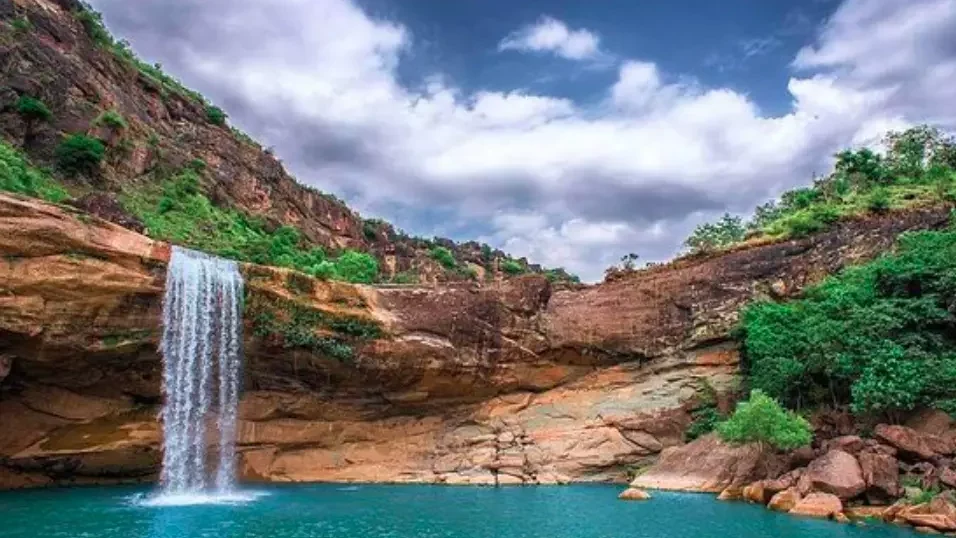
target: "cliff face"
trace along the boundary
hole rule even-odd
[[[76,14],[83,9],[78,0],[16,0],[0,3],[0,136],[29,155],[37,164],[53,165],[56,148],[65,134],[84,133],[106,142],[106,158],[92,177],[58,177],[78,198],[94,192],[101,199],[85,205],[94,210],[103,197],[115,199],[123,189],[140,189],[161,180],[199,158],[205,163],[204,190],[216,204],[265,219],[271,226],[286,225],[297,227],[308,242],[331,251],[348,248],[374,253],[379,259],[383,278],[388,279],[399,273],[413,274],[422,281],[468,280],[468,275],[445,269],[428,255],[433,244],[448,247],[460,266],[471,267],[480,274],[497,270],[497,261],[506,255],[473,242],[460,244],[441,238],[432,242],[399,234],[388,222],[365,220],[335,197],[302,185],[288,174],[277,157],[239,131],[211,122],[201,95],[163,79],[112,50],[112,46],[94,41],[89,30]],[[16,104],[21,95],[40,99],[52,111],[49,120],[37,121],[18,113]],[[96,121],[106,110],[121,114],[126,126],[113,129]],[[16,26],[15,21],[28,21],[25,28]]]
[[[816,237],[756,247],[639,272],[614,282],[575,290],[554,290],[544,277],[529,276],[483,287],[466,283],[436,287],[376,288],[318,281],[290,271],[246,265],[246,361],[240,432],[241,468],[245,479],[283,481],[316,480],[409,481],[488,484],[623,480],[629,467],[651,460],[663,448],[681,442],[697,394],[707,383],[719,392],[732,391],[739,358],[729,334],[740,306],[758,296],[784,297],[844,266],[882,253],[904,230],[940,227],[949,219],[947,207],[846,222]],[[156,350],[168,246],[89,215],[27,199],[0,195],[0,427],[0,486],[153,479],[159,467],[161,362]],[[283,328],[288,318],[263,327],[259,312],[273,308],[275,313],[310,312],[308,331],[328,331],[315,319],[349,321],[351,358],[333,360],[326,351],[290,340]]]

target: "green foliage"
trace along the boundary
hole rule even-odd
[[[722,418],[717,408],[713,405],[707,405],[697,409],[692,412],[692,422],[685,433],[686,440],[690,441],[714,431]]]
[[[812,429],[807,420],[784,408],[775,400],[758,389],[751,391],[750,400],[739,403],[733,415],[727,420],[717,425],[718,435],[725,441],[735,443],[746,443],[753,442],[766,443],[781,449],[792,449],[807,445],[812,441]]]
[[[363,235],[367,241],[373,242],[377,240],[378,236],[376,222],[368,220],[363,220]]]
[[[430,249],[429,254],[431,258],[435,260],[443,267],[449,270],[454,269],[457,265],[457,263],[452,252],[448,248],[441,246],[435,246]]]
[[[215,125],[220,126],[225,125],[227,117],[226,113],[220,108],[211,105],[207,105],[205,109],[206,117],[209,122]]]
[[[956,406],[956,306],[951,299],[956,295],[956,230],[909,233],[900,238],[897,252],[858,267],[851,268],[805,291],[805,298],[785,303],[760,302],[747,307],[742,314],[745,352],[752,386],[793,406],[850,404],[855,412],[895,414],[925,405],[948,409]]]
[[[40,100],[27,95],[21,95],[15,105],[18,113],[28,121],[49,121],[52,117],[52,113],[46,105]]]
[[[350,282],[357,283],[372,283],[377,275],[378,271],[378,263],[376,259],[369,254],[347,249],[335,262],[336,274],[340,279]]]
[[[20,152],[4,142],[0,141],[0,190],[12,192],[39,198],[53,202],[61,202],[70,198],[66,190],[58,184],[46,173],[32,166]]]
[[[144,223],[150,236],[234,259],[266,265],[293,268],[318,278],[347,280],[354,282],[372,282],[378,270],[377,261],[369,254],[347,251],[336,260],[329,260],[322,248],[308,245],[297,229],[287,225],[270,229],[264,221],[235,210],[217,207],[201,191],[201,172],[205,165],[201,160],[197,160],[182,171],[153,188],[140,188],[128,190],[121,198],[124,206]]]
[[[261,338],[274,339],[286,348],[306,348],[336,360],[346,362],[352,360],[354,355],[353,343],[375,339],[381,336],[381,328],[376,322],[367,319],[330,313],[305,307],[293,301],[278,299],[266,300],[261,294],[246,298],[245,304],[246,316],[253,320],[253,332]]]
[[[500,269],[506,274],[510,276],[516,276],[524,273],[525,269],[519,262],[510,258],[505,258],[500,264]]]
[[[18,33],[25,33],[30,31],[33,29],[33,25],[29,19],[25,16],[21,16],[13,19],[9,22],[14,31]]]
[[[94,120],[94,125],[104,125],[113,129],[122,129],[127,127],[127,123],[124,117],[116,110],[111,109],[103,112]]]
[[[55,150],[56,167],[60,170],[70,175],[81,174],[91,175],[97,170],[105,154],[105,147],[100,140],[81,134],[72,134],[60,143]]]
[[[754,215],[746,224],[726,214],[718,223],[699,225],[685,244],[693,252],[727,247],[745,239],[744,229],[750,232],[745,236],[764,235],[773,238],[801,237],[827,230],[833,223],[845,217],[871,212],[879,213],[915,205],[945,201],[956,202],[956,140],[933,127],[921,126],[901,132],[891,132],[885,138],[886,154],[880,155],[866,148],[842,151],[836,155],[834,170],[828,176],[815,180],[812,186],[791,190],[782,194],[779,201],[771,201],[756,208]]]
[[[685,245],[693,252],[704,252],[722,248],[743,240],[746,230],[740,217],[724,213],[722,218],[715,223],[704,223],[696,227],[689,238],[685,241]]]

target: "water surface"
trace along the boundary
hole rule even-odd
[[[152,502],[152,489],[124,487],[99,487],[0,492],[0,538],[234,538],[711,538],[766,537],[770,538],[837,537],[894,538],[920,536],[910,529],[879,524],[862,527],[794,517],[768,511],[759,506],[715,501],[714,496],[657,492],[648,502],[626,502],[615,499],[622,487],[594,486],[484,488],[468,487],[363,485],[296,485],[292,486],[265,486],[224,504],[173,505]]]

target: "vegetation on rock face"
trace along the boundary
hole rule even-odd
[[[812,186],[784,192],[779,201],[771,201],[757,208],[751,220],[745,223],[738,217],[725,215],[717,223],[706,223],[697,227],[684,244],[693,252],[705,252],[727,247],[742,241],[748,236],[766,236],[772,238],[801,237],[824,230],[840,219],[869,212],[877,213],[919,204],[956,200],[956,141],[935,128],[923,126],[900,132],[890,132],[883,141],[887,149],[885,157],[868,149],[848,150],[837,154],[834,171],[826,177],[816,180]]]
[[[500,267],[503,272],[508,275],[512,276],[516,276],[521,274],[525,272],[525,268],[521,264],[515,260],[508,258],[502,261]]]
[[[795,407],[850,404],[855,412],[894,414],[921,406],[933,406],[956,412],[956,230],[909,233],[900,238],[898,250],[870,263],[848,269],[807,290],[803,299],[782,303],[758,302],[743,311],[744,344],[751,385]]]
[[[94,122],[97,125],[104,125],[110,128],[117,129],[127,128],[127,123],[124,117],[120,113],[115,110],[109,109],[100,114]]]
[[[7,191],[44,199],[53,202],[60,202],[70,198],[69,193],[61,186],[47,173],[30,165],[28,161],[15,149],[0,140],[0,190]]]
[[[89,175],[95,173],[104,157],[106,149],[100,140],[81,134],[73,134],[62,141],[57,147],[55,151],[56,165],[59,170],[67,174],[74,175],[80,174]]]
[[[336,259],[329,259],[322,248],[306,246],[298,229],[288,226],[270,227],[261,219],[249,216],[241,212],[216,206],[201,192],[200,185],[204,162],[197,160],[185,169],[156,186],[129,188],[122,197],[123,205],[143,222],[149,236],[235,259],[266,265],[293,268],[317,277],[367,283],[373,281],[378,270],[377,261],[369,254],[347,251]]]
[[[430,257],[435,260],[446,269],[453,269],[458,265],[452,253],[448,248],[441,246],[434,246],[429,253]]]
[[[354,359],[354,343],[371,340],[381,336],[381,329],[376,322],[362,318],[333,314],[305,307],[295,302],[276,298],[268,299],[260,294],[251,294],[246,298],[245,305],[246,315],[253,320],[253,332],[261,338],[273,339],[284,348],[306,348],[336,360],[345,362]]]
[[[16,104],[17,111],[22,117],[28,121],[47,121],[52,118],[52,113],[46,105],[40,100],[27,95],[21,95]]]
[[[215,125],[221,126],[225,125],[227,116],[225,112],[221,108],[211,105],[207,105],[205,111],[207,120],[211,123]]]
[[[723,440],[733,443],[748,443],[753,442],[766,443],[781,449],[791,449],[810,444],[812,440],[812,429],[807,420],[784,408],[775,400],[756,388],[751,393],[749,400],[739,403],[731,418],[717,425],[717,432]]]

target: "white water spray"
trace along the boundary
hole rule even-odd
[[[164,360],[163,453],[161,484],[163,495],[178,496],[213,494],[228,495],[235,487],[235,471],[237,411],[241,372],[241,303],[243,281],[236,262],[174,246],[167,274],[163,311],[164,332],[160,348]],[[214,442],[218,445],[218,460],[214,474],[206,466],[211,463],[207,448]],[[215,438],[207,430],[207,420],[215,409],[217,416]]]

